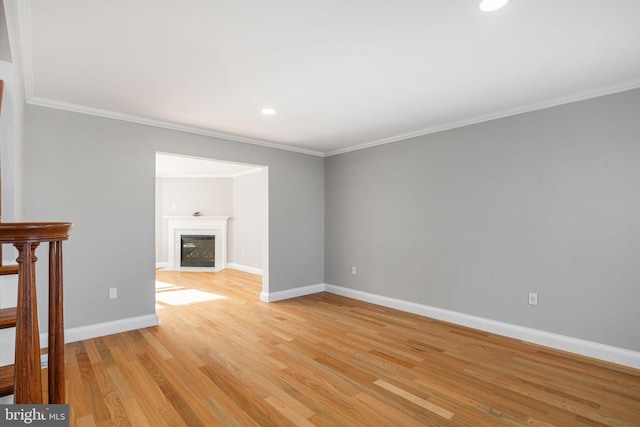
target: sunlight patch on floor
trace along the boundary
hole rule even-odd
[[[214,300],[225,299],[226,297],[218,294],[192,289],[187,289],[183,287],[168,283],[159,281],[156,281],[156,299],[158,302],[170,305],[185,305],[195,303],[205,302]]]

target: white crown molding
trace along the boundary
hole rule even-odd
[[[100,109],[39,97],[33,96],[32,69],[31,61],[24,61],[25,89],[27,93],[27,103],[52,108],[112,119],[125,121],[162,128],[207,136],[231,141],[244,143],[320,157],[327,157],[365,149],[458,128],[563,105],[640,88],[640,78],[620,84],[551,99],[522,106],[481,115],[467,119],[456,121],[382,139],[328,152],[322,152],[294,147],[261,140],[202,128],[183,125],[177,123],[152,119],[144,117]],[[31,55],[30,48],[23,48],[23,55]],[[21,43],[22,47],[28,43]]]
[[[183,125],[177,123],[152,119],[144,117],[100,109],[39,97],[33,95],[32,65],[30,61],[24,61],[25,85],[27,103],[35,105],[135,123],[238,142],[244,143],[320,157],[328,157],[401,141],[440,132],[517,115],[595,98],[640,88],[640,78],[617,85],[555,98],[522,106],[481,115],[467,119],[456,121],[382,139],[328,152],[323,152],[294,147],[242,136],[202,128]],[[23,48],[23,51],[31,55],[29,48]],[[23,46],[28,43],[21,43]]]
[[[252,138],[191,126],[139,116],[121,113],[109,110],[99,109],[85,106],[41,97],[32,96],[26,100],[28,104],[85,114],[100,117],[124,121],[167,129],[217,138],[237,142],[250,144],[269,148],[282,150],[321,157],[324,157],[324,153],[270,142]]]
[[[626,82],[541,101],[523,106],[501,110],[457,121],[442,124],[416,131],[393,136],[336,150],[324,152],[294,147],[262,140],[201,128],[188,126],[170,122],[89,107],[35,96],[34,92],[33,61],[31,35],[31,0],[18,1],[14,0],[4,0],[15,6],[18,24],[18,41],[23,71],[26,102],[30,104],[130,122],[201,135],[227,140],[321,157],[327,157],[387,144],[439,132],[507,117],[598,97],[640,88],[640,79],[634,79]]]
[[[526,105],[485,114],[470,118],[434,126],[417,131],[394,136],[324,153],[324,157],[328,157],[378,146],[405,140],[412,138],[454,129],[521,114],[572,103],[640,88],[640,79],[635,79],[619,84],[603,87],[596,89],[550,99]]]
[[[17,34],[24,79],[25,99],[28,104],[63,110],[100,117],[108,118],[173,130],[212,137],[231,141],[238,142],[314,156],[324,157],[324,153],[317,151],[294,147],[257,139],[197,127],[182,125],[177,123],[159,120],[101,109],[35,96],[34,87],[33,57],[32,50],[31,9],[31,0],[6,0],[14,5],[17,23]]]
[[[18,1],[14,0],[8,0],[14,5],[18,28],[17,33],[20,54],[24,77],[25,99],[28,104],[36,105],[84,114],[124,121],[184,132],[202,135],[221,139],[288,151],[303,154],[324,157],[324,153],[270,142],[266,141],[202,128],[183,125],[176,123],[152,119],[145,117],[127,114],[101,109],[35,96],[34,85],[31,20],[31,0]]]

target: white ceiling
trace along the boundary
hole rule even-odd
[[[156,177],[177,177],[181,178],[196,177],[235,177],[260,171],[262,168],[243,164],[224,162],[192,157],[161,153],[156,153]]]
[[[478,0],[333,0],[311,1],[287,0],[181,0],[25,0],[24,6],[18,4],[27,97],[31,103],[81,111],[321,155],[328,155],[594,96],[640,87],[640,0],[512,0],[505,8],[489,14],[478,11]],[[264,117],[259,109],[272,105],[279,113]]]

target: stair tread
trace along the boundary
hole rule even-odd
[[[14,365],[8,365],[6,366],[0,366],[0,397],[9,395],[13,394],[14,390]]]
[[[0,309],[0,329],[12,328],[16,326],[17,311],[16,307],[6,308]]]
[[[0,275],[9,275],[18,274],[19,269],[18,265],[9,265],[7,266],[0,266]]]

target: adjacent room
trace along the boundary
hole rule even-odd
[[[3,0],[0,23],[0,405],[0,425],[29,405],[44,404],[72,426],[419,426],[640,426],[640,137],[640,3],[636,0],[493,0],[309,2],[137,1]]]
[[[255,165],[224,162],[215,160],[172,155],[164,153],[156,153],[155,240],[156,268],[191,271],[219,271],[229,267],[262,276],[268,265],[264,262],[269,256],[264,253],[268,247],[268,172],[266,168]],[[191,235],[195,242],[208,240],[211,247],[208,252],[209,260],[205,258],[191,261],[181,258],[182,247],[195,245],[191,242],[180,245],[180,227],[184,227],[184,235]]]

